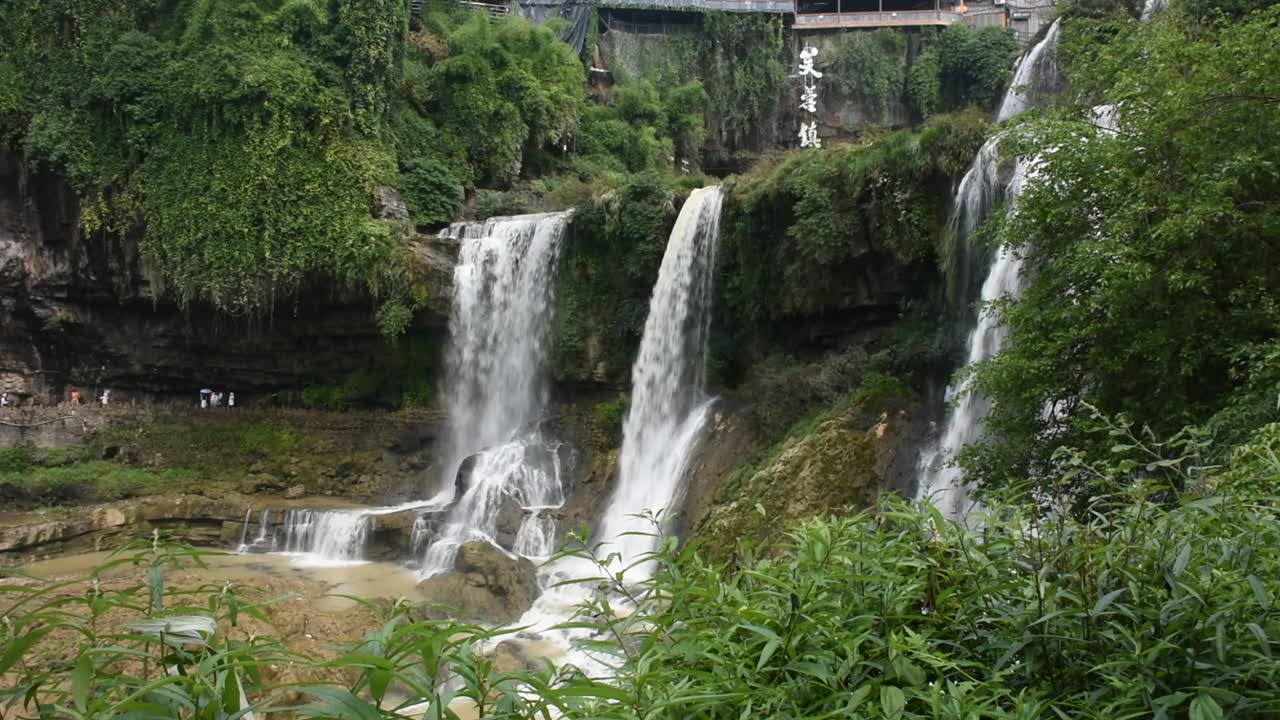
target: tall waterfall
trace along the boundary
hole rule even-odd
[[[1061,29],[1061,19],[1054,22],[1046,34],[1020,61],[1013,79],[1003,99],[996,118],[1000,123],[1013,118],[1035,106],[1041,97],[1052,89],[1058,75],[1056,56],[1056,48]]]
[[[454,283],[450,328],[452,341],[446,368],[446,405],[451,425],[444,456],[442,496],[454,490],[454,480],[465,459],[475,456],[462,491],[435,537],[428,544],[423,562],[424,575],[451,571],[458,546],[472,539],[495,540],[500,514],[512,504],[529,511],[563,504],[559,462],[554,446],[548,446],[537,426],[547,403],[547,362],[552,312],[553,275],[569,216],[568,212],[496,218],[480,223],[456,223],[444,234],[461,242]],[[536,525],[531,530],[520,529],[522,551],[550,554],[547,518],[526,512],[522,522]]]
[[[599,536],[612,544],[608,550],[620,553],[625,566],[655,548],[655,537],[629,533],[655,533],[653,526],[635,514],[671,508],[678,499],[681,482],[710,406],[704,392],[706,347],[709,332],[715,247],[718,241],[722,196],[718,186],[694,190],[684,205],[671,234],[652,295],[639,353],[633,367],[631,404],[624,425],[618,486],[602,519]],[[634,571],[642,575],[652,570],[646,566]]]
[[[540,418],[547,399],[546,370],[551,319],[552,278],[569,216],[568,212],[495,218],[479,223],[456,223],[442,234],[460,241],[459,259],[455,269],[450,325],[451,343],[445,375],[446,405],[450,423],[444,479],[449,486],[463,460],[481,449],[505,443]]]
[[[951,411],[936,449],[922,455],[917,496],[930,502],[948,518],[962,518],[974,507],[962,471],[951,462],[959,451],[980,439],[982,432],[981,425],[991,409],[990,399],[970,387],[970,378],[966,377],[959,388],[947,388],[948,401],[959,394],[959,402]],[[968,337],[966,367],[991,358],[1002,349],[1008,332],[984,306],[1003,297],[1018,297],[1022,289],[1020,256],[1008,248],[1001,248],[993,262],[981,290],[982,309],[975,325]],[[982,220],[969,214],[976,208],[990,209],[1002,198],[1010,209],[1021,193],[1027,176],[1028,164],[1022,160],[1017,163],[1007,184],[999,182],[999,158],[997,152],[980,152],[961,184],[952,217],[964,213],[969,218],[960,222],[960,230],[970,234]]]
[[[990,399],[972,389],[967,377],[958,388],[947,388],[948,401],[959,395],[958,404],[949,413],[944,430],[936,447],[923,453],[920,462],[917,498],[930,500],[946,517],[964,518],[974,506],[962,472],[954,463],[955,455],[966,446],[978,441],[982,434],[982,424],[991,409]],[[957,189],[949,225],[957,255],[966,253],[972,234],[1002,201],[1009,210],[1021,193],[1029,171],[1029,162],[1018,161],[1010,174],[1003,174],[999,148],[1001,136],[997,134],[981,148]],[[1018,297],[1021,292],[1021,258],[1009,248],[1001,248],[993,261],[981,289],[982,309],[968,337],[966,367],[993,357],[1002,349],[1008,333],[985,308],[991,302],[1004,297]],[[1054,55],[1062,23],[1058,19],[1043,38],[1022,59],[1001,104],[997,120],[1005,121],[1026,112],[1040,100],[1038,93],[1050,84],[1057,71]]]

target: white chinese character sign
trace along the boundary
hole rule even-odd
[[[824,75],[814,67],[814,61],[819,51],[812,46],[806,45],[800,52],[799,74],[803,87],[800,105],[801,110],[809,114],[807,121],[802,120],[799,132],[800,148],[821,148],[821,139],[817,136],[818,126],[816,116],[818,95],[816,81]]]

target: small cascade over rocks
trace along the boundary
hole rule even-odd
[[[238,553],[255,553],[276,552],[294,555],[300,564],[316,566],[333,566],[362,563],[367,542],[372,529],[376,511],[364,510],[321,510],[301,509],[284,511],[278,524],[272,525],[272,511],[268,509],[261,512],[258,533],[251,543],[246,541],[253,511],[247,514]]]
[[[1056,91],[1060,78],[1056,56],[1056,50],[1061,28],[1061,19],[1057,19],[1046,34],[1020,61],[1012,81],[1001,103],[997,117],[998,122],[1004,122],[1020,115],[1038,104],[1047,96]]]
[[[718,240],[722,198],[719,187],[696,189],[687,199],[672,230],[653,293],[637,360],[633,366],[631,403],[624,425],[618,486],[601,521],[599,538],[611,544],[608,551],[619,552],[625,566],[655,548],[655,537],[640,535],[657,531],[650,522],[636,514],[668,510],[677,502],[682,480],[711,404],[704,392],[706,347],[709,332],[715,248]],[[643,575],[652,570],[643,565],[632,572]]]
[[[518,547],[522,536],[535,537],[552,536],[546,545],[554,544],[554,519],[537,511],[563,506],[564,501],[558,448],[544,440],[540,433],[535,432],[477,453],[464,493],[449,510],[442,526],[427,545],[422,565],[422,576],[428,577],[453,571],[458,550],[466,541],[481,540],[499,545],[499,525],[505,516],[517,515],[519,525],[509,546],[517,554],[541,557],[550,554],[550,549],[541,544],[534,546],[532,538],[526,541],[524,552]]]
[[[427,577],[452,571],[459,546],[476,539],[498,544],[501,520],[517,514],[519,526],[506,544],[544,555],[555,538],[554,518],[534,511],[562,506],[564,502],[558,444],[545,437],[537,425],[545,410],[548,394],[547,371],[552,313],[553,276],[570,212],[494,218],[480,223],[455,223],[443,235],[461,242],[455,273],[450,327],[451,341],[445,382],[450,428],[444,457],[441,496],[452,495],[452,505],[437,528],[415,531],[414,543],[422,546],[422,574]],[[464,462],[470,463],[463,482],[455,483]]]

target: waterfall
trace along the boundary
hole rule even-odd
[[[989,398],[971,389],[968,376],[958,388],[949,387],[946,394],[949,401],[959,396],[958,403],[950,412],[938,444],[921,455],[918,471],[917,499],[927,499],[948,518],[964,519],[975,506],[961,469],[954,465],[955,454],[982,437],[982,424],[992,408]],[[982,146],[957,189],[949,224],[954,256],[964,259],[961,269],[967,272],[972,234],[1002,201],[1008,213],[1021,193],[1032,163],[1017,161],[1010,177],[1003,177],[999,145],[1002,138],[999,133]],[[966,368],[990,358],[1002,349],[1008,333],[986,307],[1002,297],[1018,297],[1021,292],[1021,258],[1010,248],[999,249],[981,289],[982,308],[967,340]],[[1000,106],[998,121],[1006,121],[1030,109],[1057,71],[1054,56],[1062,22],[1058,19],[1043,38],[1023,58]],[[1113,123],[1114,110],[1094,111],[1099,122]],[[967,276],[962,278],[962,288],[967,288]]]
[[[943,433],[936,448],[922,455],[917,498],[927,499],[947,517],[963,519],[974,506],[962,472],[952,461],[958,451],[980,439],[982,431],[981,425],[991,409],[990,399],[970,387],[970,378],[966,377],[958,389],[947,388],[947,400],[959,396],[958,404],[951,410]],[[1001,248],[993,262],[981,290],[982,309],[968,338],[966,368],[990,358],[1001,350],[1007,338],[1007,331],[985,306],[1004,297],[1018,297],[1022,291],[1021,257],[1009,248]],[[980,200],[957,193],[953,215],[965,212],[979,202],[989,208],[994,204],[991,194],[997,191],[1004,199],[1007,209],[1011,209],[1024,188],[1029,163],[1019,160],[1007,185],[985,184],[970,176],[980,172],[988,179],[996,178],[998,157],[995,153],[986,157],[980,152],[966,176],[961,189],[973,194],[987,194]],[[981,221],[964,222],[970,233]]]
[[[669,238],[651,300],[638,356],[633,367],[630,409],[624,423],[618,486],[601,521],[600,538],[613,543],[612,550],[620,553],[624,566],[655,548],[655,537],[630,534],[656,532],[650,523],[634,514],[669,509],[677,500],[681,482],[710,406],[704,392],[706,345],[709,332],[714,254],[718,237],[722,196],[717,186],[693,191],[684,205]],[[640,575],[649,569],[640,567]]]
[[[1020,61],[1013,79],[1001,103],[997,117],[997,122],[1003,122],[1018,116],[1035,106],[1045,92],[1055,82],[1058,75],[1056,56],[1056,48],[1061,28],[1061,19],[1054,22],[1046,34]]]
[[[283,524],[283,537],[280,550],[287,553],[300,555],[306,564],[323,565],[334,565],[362,562],[364,546],[373,524],[373,517],[369,512],[357,511],[290,510],[286,512]]]
[[[248,534],[252,516],[252,509],[247,509],[242,527],[242,531],[240,541],[236,552],[243,554],[249,549],[248,540]]]
[[[978,152],[957,188],[953,201],[953,208],[948,220],[947,231],[949,252],[945,260],[947,265],[948,295],[956,303],[967,302],[970,296],[973,268],[978,262],[975,244],[969,241],[973,234],[1003,197],[1004,186],[1001,182],[999,147],[1002,136],[997,134],[985,142]]]
[[[480,223],[456,223],[444,235],[460,241],[459,261],[455,269],[450,329],[452,338],[446,371],[446,407],[451,422],[443,467],[444,495],[462,490],[426,549],[421,570],[427,576],[451,571],[459,545],[478,539],[496,543],[502,513],[521,512],[522,523],[535,522],[545,530],[545,519],[534,520],[527,508],[558,507],[564,503],[557,447],[545,440],[537,426],[547,404],[547,362],[552,312],[552,282],[569,212],[496,218]],[[472,457],[469,473],[462,465]]]
[[[258,534],[251,542],[246,541],[253,510],[247,512],[238,552],[282,552],[296,556],[300,564],[320,566],[344,565],[362,563],[365,544],[372,529],[377,510],[290,510],[285,512],[281,521],[276,527],[271,524],[271,511],[265,508],[260,515]]]
[[[458,263],[455,268],[450,328],[451,342],[445,375],[446,405],[450,422],[444,477],[447,492],[462,461],[479,450],[510,441],[516,433],[540,418],[547,398],[546,367],[551,319],[552,277],[569,216],[568,212],[493,218],[481,223],[455,223],[441,235],[461,241]]]
[[[1168,0],[1145,0],[1144,6],[1142,11],[1141,18],[1142,22],[1149,22],[1154,16],[1167,9],[1168,4]]]

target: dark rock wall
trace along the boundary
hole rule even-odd
[[[79,229],[79,205],[73,192],[59,178],[39,172],[26,177],[16,157],[0,153],[0,390],[45,403],[64,399],[74,385],[88,398],[110,386],[115,400],[166,397],[196,398],[199,388],[211,385],[234,389],[241,400],[338,380],[356,368],[382,366],[391,350],[379,334],[371,301],[363,295],[317,279],[292,298],[283,298],[267,317],[232,317],[199,303],[181,309],[156,290],[138,250],[137,238],[102,233],[88,236]],[[440,332],[445,322],[439,301],[420,320],[420,331]],[[420,255],[432,277],[449,275],[437,272],[433,262],[444,250],[421,250]],[[432,293],[433,299],[448,298],[447,290]]]

